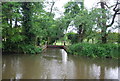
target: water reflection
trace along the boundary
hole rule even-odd
[[[104,60],[106,59],[95,59],[85,58],[81,57],[83,58],[79,57],[75,57],[74,59],[70,58],[75,61],[73,61],[75,65],[76,67],[77,65],[76,69],[76,73],[75,73],[77,77],[76,78],[80,77],[80,78],[84,79],[88,78],[86,79],[118,79],[118,68],[117,61],[109,59]],[[79,63],[78,61],[79,58]],[[107,67],[107,71],[106,69]],[[86,76],[87,75],[89,76]]]
[[[61,49],[62,59],[62,61],[65,65],[67,62],[67,54],[65,50],[63,49]]]
[[[88,73],[92,75],[89,77],[92,77],[97,79],[101,78],[99,77],[100,75],[100,68],[102,67],[95,65],[97,64],[92,64],[90,68],[90,73]]]
[[[114,68],[108,68],[110,69],[105,68],[105,78],[110,79],[108,78],[115,79],[113,78],[118,78],[118,75],[115,74],[118,74],[118,68],[116,67],[117,68],[112,69]]]
[[[3,79],[14,79],[12,78],[21,79],[118,79],[118,65],[116,60],[108,59],[94,59],[83,57],[78,56],[68,55],[67,54],[63,49],[48,49],[41,55],[3,55],[2,69],[3,75]]]

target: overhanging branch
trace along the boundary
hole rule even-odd
[[[120,14],[119,10],[120,11],[119,7],[118,9],[117,7],[119,3],[118,4],[118,0],[117,1],[117,2],[114,8],[113,7],[114,14],[112,20],[112,21],[109,25],[105,25],[108,27],[112,26],[114,24],[115,18],[117,14]]]
[[[117,14],[117,12],[115,12],[113,16],[112,21],[109,25],[105,25],[108,27],[112,26],[115,20],[115,18]]]

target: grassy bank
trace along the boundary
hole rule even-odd
[[[119,48],[120,50],[120,45],[114,44],[97,44],[83,43],[79,43],[75,44],[68,46],[68,51],[67,49],[68,53],[76,55],[86,56],[96,58],[100,57],[98,58],[116,58],[116,59],[120,58],[120,54],[118,52]]]

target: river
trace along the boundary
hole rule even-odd
[[[51,48],[44,50],[45,51],[41,54],[30,55],[28,54],[17,54],[3,55],[2,58],[2,78],[5,79],[118,79],[118,77],[120,78],[118,75],[120,68],[118,65],[118,64],[117,60],[111,59],[95,59],[83,57],[79,56],[69,55],[62,49],[54,49]]]

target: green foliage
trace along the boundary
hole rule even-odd
[[[96,44],[82,43],[76,43],[78,44],[74,44],[68,47],[68,52],[71,54],[79,55],[91,57],[97,58],[95,57],[108,58],[119,58],[117,56],[119,55],[114,54],[114,51],[118,51],[118,47],[120,47],[120,44],[119,46],[115,44]]]
[[[0,49],[2,49],[2,42],[0,42]]]
[[[26,44],[33,44],[35,41],[35,37],[34,33],[29,30],[33,27],[33,24],[32,19],[33,21],[32,17],[33,15],[32,8],[33,10],[33,5],[32,4],[34,3],[28,2],[23,2],[21,8],[22,6],[23,11],[22,9],[23,19],[23,23],[22,24],[23,28],[23,32],[26,37],[24,41]]]
[[[106,43],[107,35],[108,34],[107,31],[108,27],[106,26],[109,26],[105,23],[109,23],[111,22],[111,18],[112,16],[110,10],[101,8],[94,8],[89,11],[83,7],[81,6],[83,5],[80,6],[79,2],[68,2],[65,6],[65,10],[64,14],[66,19],[66,23],[68,23],[67,27],[68,26],[72,24],[70,23],[73,22],[72,25],[74,25],[77,29],[79,35],[79,39],[81,43],[82,41],[83,40],[87,38],[89,39],[90,38],[94,39],[96,37],[100,36],[99,39],[102,40],[98,42]],[[102,30],[98,36],[98,34],[94,34],[93,36],[93,32],[97,32],[97,30]],[[111,39],[110,37],[107,39]],[[107,42],[111,42],[113,41],[109,41]]]
[[[92,32],[93,33],[92,29],[93,30],[94,29],[94,25],[96,24],[94,20],[97,18],[94,17],[94,13],[91,12],[93,11],[89,11],[83,7],[84,6],[79,4],[81,3],[77,2],[68,2],[65,6],[65,10],[64,15],[65,13],[66,22],[68,22],[68,25],[67,26],[71,25],[71,24],[75,26],[77,30],[78,35],[76,35],[77,37],[75,38],[77,38],[79,42],[83,42],[84,39],[89,37],[90,38],[94,37],[93,36]]]
[[[65,6],[65,10],[64,14],[70,15],[72,18],[76,16],[77,13],[78,15],[80,8],[77,2],[68,2]]]
[[[73,44],[78,42],[78,34],[76,33],[71,32],[66,34],[69,40],[71,40],[72,45]]]
[[[26,44],[29,43],[31,45],[30,43],[32,42],[33,43],[35,39],[33,35],[32,31],[29,30],[33,27],[33,14],[35,11],[36,13],[35,8],[37,5],[38,4],[30,2],[26,3],[28,2],[23,3],[15,2],[3,2],[2,5],[2,44],[3,52],[14,52],[18,50],[21,52],[20,49],[21,51],[21,45],[23,45],[25,42]],[[37,53],[37,49],[36,47],[36,51]],[[25,47],[23,51],[22,49],[23,52],[25,49]],[[32,51],[30,52],[29,50],[30,54]],[[15,22],[14,24],[12,23]],[[19,23],[20,25],[17,24]],[[26,47],[26,51],[27,49]]]
[[[2,38],[3,46],[2,44],[3,51],[11,52],[15,50],[17,50],[21,51],[21,47],[23,52],[24,51],[26,53],[33,53],[37,52],[37,49],[34,44],[38,44],[37,38],[40,38],[40,43],[45,45],[46,41],[50,44],[51,44],[56,40],[64,36],[64,31],[63,20],[62,18],[54,20],[54,15],[51,11],[51,15],[49,15],[50,13],[44,10],[44,6],[45,7],[43,2],[25,2],[21,3],[17,2],[3,2],[2,5],[2,24]],[[24,45],[22,44],[26,44],[26,46]],[[23,47],[20,46],[22,45]],[[19,26],[18,24],[19,22]],[[13,23],[14,22],[16,23]]]
[[[28,45],[24,44],[26,45],[21,45],[21,47],[22,51],[26,54],[36,54],[41,53],[42,49],[42,48],[32,45]]]
[[[108,43],[112,43],[119,42],[119,37],[118,37],[120,33],[109,33],[108,36]]]

